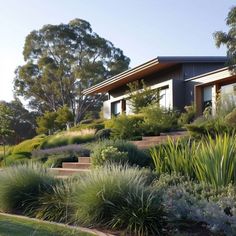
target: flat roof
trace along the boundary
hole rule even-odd
[[[98,93],[104,93],[138,79],[142,77],[161,70],[172,67],[179,64],[188,63],[200,63],[205,62],[203,63],[225,62],[228,57],[220,56],[160,56],[144,63],[131,69],[129,69],[110,78],[105,80],[102,82],[87,89],[83,90],[82,94],[86,95]]]

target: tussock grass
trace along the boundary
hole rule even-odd
[[[38,199],[39,195],[51,188],[51,187],[56,181],[53,177],[49,175],[46,169],[41,166],[37,164],[27,163],[29,164],[19,165],[15,166],[4,169],[0,174],[0,207],[1,211],[8,212],[13,212],[22,213],[26,215],[34,216],[39,203],[38,204]]]

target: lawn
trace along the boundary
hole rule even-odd
[[[82,232],[74,229],[70,229],[62,226],[56,225],[51,224],[28,219],[24,219],[18,218],[14,216],[10,216],[0,215],[0,236],[54,236],[86,236],[91,236],[92,234]]]

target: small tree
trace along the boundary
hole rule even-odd
[[[143,80],[140,81],[136,81],[128,84],[129,90],[129,99],[132,109],[133,112],[137,114],[138,113],[142,110],[141,109],[155,103],[158,103],[160,99],[159,90],[157,89],[152,90],[152,89],[145,84]]]
[[[37,118],[37,123],[38,127],[37,129],[37,133],[51,134],[57,130],[61,130],[66,128],[67,127],[68,127],[70,122],[73,122],[73,115],[72,113],[67,106],[64,106],[60,108],[55,112],[45,112],[43,116]]]

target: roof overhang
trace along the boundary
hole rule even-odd
[[[218,70],[213,71],[205,74],[199,75],[201,76],[194,77],[188,80],[199,83],[195,86],[198,87],[219,83],[230,81],[229,82],[236,79],[236,75],[229,67],[225,67]]]
[[[87,95],[99,93],[105,93],[116,88],[124,85],[149,75],[156,72],[161,71],[179,64],[186,63],[191,63],[196,62],[194,63],[209,62],[224,62],[226,61],[226,57],[211,57],[207,56],[209,57],[158,57],[145,63],[131,69],[127,70],[100,83],[89,88],[84,90],[82,94]]]

